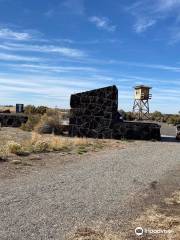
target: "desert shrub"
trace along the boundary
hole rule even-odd
[[[1,147],[0,150],[0,161],[6,161],[7,160],[9,155],[9,151],[7,147],[5,145]]]
[[[151,119],[154,121],[161,121],[163,118],[163,114],[161,112],[157,111],[153,112],[151,115]]]
[[[25,105],[24,112],[24,113],[29,115],[30,114],[35,114],[36,112],[36,107],[33,105],[27,105],[26,107]]]
[[[177,125],[175,124],[180,124],[180,115],[178,114],[162,114],[162,113],[158,111],[154,111],[156,112],[150,113],[150,115],[149,120],[161,122],[164,122],[170,124]],[[120,110],[120,113],[124,116],[124,120],[131,121],[135,120],[135,115],[131,112],[125,112],[122,110]]]
[[[124,117],[124,120],[131,121],[135,120],[135,117],[133,113],[131,112],[125,112],[123,113]]]
[[[26,107],[25,105],[24,112],[24,113],[28,115],[35,114],[41,114],[41,115],[45,114],[48,108],[49,107],[44,106],[40,106],[36,107],[33,105],[27,105]]]
[[[67,140],[67,139],[51,135],[45,138],[41,135],[37,133],[33,133],[32,136],[30,144],[30,147],[33,152],[39,152],[56,151],[60,151],[64,149],[68,149],[71,146],[70,141]]]
[[[162,122],[166,123],[168,121],[169,115],[165,114],[164,114],[162,119],[161,117]]]
[[[26,156],[30,154],[31,153],[27,150],[29,149],[27,149],[20,144],[14,141],[10,141],[5,145],[5,149],[6,148],[8,153],[12,153],[17,155],[20,156]]]
[[[56,109],[50,108],[48,110],[47,108],[46,115],[49,116],[54,116],[52,117],[57,116],[61,116],[61,119],[63,114],[59,109],[54,108]]]
[[[34,130],[39,133],[51,133],[58,130],[58,132],[62,133],[61,132],[61,129],[62,115],[60,114],[56,111],[51,109],[52,110],[48,110],[43,116],[41,116],[40,120],[36,126],[35,126]]]
[[[28,120],[27,122],[22,124],[21,127],[22,130],[26,131],[30,131],[34,130],[35,127],[39,122],[41,118],[41,116],[37,114],[35,115],[30,115],[28,116]]]
[[[29,143],[29,148],[31,152],[46,152],[48,150],[49,146],[49,145],[48,141],[43,138],[42,135],[38,134],[34,132],[33,131],[31,139]]]
[[[36,114],[41,114],[42,115],[46,113],[48,109],[48,107],[44,106],[38,106],[36,109]]]
[[[6,145],[9,152],[15,154],[20,151],[21,151],[22,147],[22,145],[14,141],[9,141],[9,143],[8,141]]]
[[[22,156],[26,156],[29,155],[29,152],[24,149],[22,145],[14,141],[8,141],[5,145],[0,148],[0,160],[3,161],[1,160],[6,160],[8,158],[9,154],[14,154]]]
[[[36,142],[32,147],[33,152],[39,153],[48,151],[49,149],[49,143],[48,142],[43,140],[40,140]]]
[[[178,115],[172,115],[168,117],[167,122],[168,124],[172,124],[175,125],[180,124],[180,116]]]
[[[68,111],[60,111],[62,110],[57,108],[51,109],[53,108],[48,108],[46,112],[47,115],[50,116],[58,116],[61,121],[69,118],[70,111],[66,110]]]
[[[34,130],[39,133],[50,133],[54,132],[54,134],[59,135],[63,133],[63,127],[61,127],[62,123],[62,120],[67,119],[67,112],[61,112],[61,110],[59,109],[51,109],[44,106],[40,106],[36,107],[32,105],[27,105],[25,108],[25,114],[29,115],[28,116],[28,121],[24,124],[21,125],[21,129],[26,131],[30,131]]]

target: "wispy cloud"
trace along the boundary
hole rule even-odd
[[[155,25],[160,21],[167,19],[173,11],[175,19],[179,17],[180,4],[180,0],[149,0],[143,1],[145,0],[139,0],[134,3],[130,6],[129,6],[125,9],[132,14],[135,18],[135,21],[134,28],[137,33],[141,33],[147,30],[151,27]]]
[[[43,71],[50,72],[61,73],[76,72],[76,73],[80,71],[83,72],[95,72],[99,71],[95,68],[91,67],[79,66],[81,67],[75,66],[57,66],[51,65],[33,64],[8,64],[8,67],[15,68],[13,69],[26,71],[31,70],[29,71],[35,70],[41,72],[45,72]]]
[[[23,61],[28,62],[38,62],[43,60],[37,57],[30,57],[18,55],[7,54],[5,53],[0,53],[0,60],[7,61],[21,61],[25,62]]]
[[[170,11],[174,9],[176,9],[180,7],[180,1],[178,0],[158,0],[157,3],[157,10],[160,11]]]
[[[65,1],[60,1],[59,5],[58,3],[53,6],[53,5],[45,11],[44,16],[46,16],[48,18],[52,18],[59,15],[63,12],[63,13],[77,15],[81,16],[85,15],[85,6],[84,1],[86,0],[63,0]]]
[[[40,87],[41,85],[39,83],[35,82],[31,82],[22,80],[16,79],[11,78],[3,77],[0,76],[0,83],[3,84],[12,86],[13,85],[19,86],[24,87],[22,86],[27,87]]]
[[[35,75],[31,76],[24,74],[26,75],[16,76],[10,76],[12,75],[1,77],[0,75],[1,90],[6,93],[8,97],[13,93],[19,94],[23,94],[24,100],[26,98],[24,94],[37,94],[41,95],[41,104],[43,104],[46,97],[55,99],[56,100],[56,104],[58,103],[58,99],[63,98],[66,100],[66,106],[67,106],[71,94],[75,92],[84,91],[88,89],[92,89],[95,83],[92,78],[91,82],[89,78],[82,78],[84,79],[73,77],[62,77],[56,78],[44,75],[38,76],[40,75]],[[99,81],[96,85],[98,87],[103,86],[102,82]]]
[[[160,70],[167,71],[176,72],[180,72],[180,67],[174,66],[165,65],[159,64],[151,64],[145,63],[135,62],[119,61],[110,60],[109,63],[114,64],[125,64],[131,66],[133,66],[143,68],[148,68]]]
[[[84,0],[65,0],[62,5],[63,6],[70,11],[70,13],[81,15],[83,15],[85,11],[85,9]]]
[[[81,50],[72,48],[62,47],[51,45],[40,45],[22,44],[10,43],[6,43],[8,44],[0,44],[0,48],[2,49],[14,51],[28,51],[35,52],[50,53],[54,53],[62,55],[67,57],[78,58],[85,57],[87,54]]]
[[[27,40],[31,39],[31,35],[29,33],[25,32],[20,32],[14,31],[8,28],[0,28],[0,38],[3,39],[9,39],[21,41]]]
[[[124,74],[126,75],[122,75],[121,77],[125,77],[126,79],[130,81],[134,80],[135,81],[139,81],[138,84],[144,84],[142,83],[147,82],[149,84],[155,85],[156,84],[160,84],[169,85],[170,82],[171,85],[175,85],[180,86],[180,79],[171,79],[155,78],[151,78],[144,76],[134,75]],[[158,89],[159,91],[159,88]]]
[[[89,63],[99,65],[123,65],[142,68],[147,68],[160,70],[167,71],[176,72],[180,72],[180,68],[179,66],[175,66],[159,64],[155,64],[139,62],[127,61],[121,60],[107,59],[103,60],[98,59],[88,58],[86,62]]]
[[[80,40],[76,41],[78,40],[68,39],[55,39],[54,41],[58,43],[68,44],[77,45],[75,46],[80,45],[88,45],[105,44],[112,44],[116,43],[121,44],[123,43],[123,41],[117,38],[109,38],[97,39],[98,38],[94,39]]]
[[[156,20],[151,19],[139,18],[134,26],[135,31],[138,33],[144,32],[145,31],[149,28],[156,24]]]
[[[116,26],[111,24],[111,22],[108,18],[104,17],[93,16],[89,18],[89,21],[94,24],[95,24],[97,28],[107,30],[105,31],[114,32],[116,30]]]

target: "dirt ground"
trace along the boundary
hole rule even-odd
[[[174,136],[176,136],[176,127],[170,124],[169,125],[165,123],[159,123],[161,126],[161,135]]]

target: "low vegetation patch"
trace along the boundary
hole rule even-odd
[[[6,161],[8,159],[9,153],[9,152],[6,146],[2,146],[0,149],[0,161],[3,162],[1,161]]]
[[[175,191],[169,198],[165,198],[163,202],[162,206],[153,205],[153,206],[142,213],[140,217],[138,217],[126,231],[127,232],[116,234],[112,233],[109,231],[102,231],[101,227],[91,228],[87,227],[81,228],[77,228],[74,232],[70,234],[68,240],[126,240],[131,239],[154,240],[180,240],[180,217],[179,213],[180,207],[180,191]],[[145,229],[152,230],[166,230],[171,232],[169,233],[146,233],[145,234]],[[135,229],[138,227],[142,227],[144,230],[143,236],[135,236]]]
[[[16,155],[21,157],[30,155],[32,153],[59,152],[69,152],[82,155],[90,151],[97,151],[108,145],[108,141],[95,139],[79,138],[76,137],[74,138],[65,137],[61,136],[57,136],[53,134],[40,134],[36,132],[33,132],[30,134],[31,138],[22,142],[10,141],[9,140],[4,143],[0,147],[0,161],[4,161],[8,159],[8,157],[13,156],[11,155]]]
[[[54,136],[55,135],[49,135],[47,136],[41,135],[37,133],[33,133],[32,136],[31,140],[29,144],[29,149],[30,147],[31,152],[38,153],[45,152],[56,151],[60,151],[70,149],[70,144],[68,140],[66,138]]]
[[[37,114],[35,115],[28,115],[28,120],[27,122],[22,124],[21,127],[22,130],[27,131],[33,131],[35,127],[39,122],[41,118],[41,115]]]
[[[58,135],[62,134],[62,120],[66,119],[68,113],[62,112],[58,109],[52,109],[42,106],[37,107],[29,105],[30,106],[26,106],[25,111],[25,112],[28,116],[28,121],[24,124],[22,124],[21,129],[25,131],[33,131],[37,132],[41,134],[49,134],[54,133]]]
[[[121,238],[121,237],[111,233],[105,232],[100,231],[100,230],[89,228],[81,228],[77,229],[75,233],[71,234],[73,235],[69,237],[68,240],[121,240],[124,238]]]
[[[8,152],[15,154],[16,154],[22,150],[22,148],[21,144],[17,143],[14,141],[9,141],[6,145]]]
[[[49,134],[53,133],[51,132],[58,133],[59,131],[59,135],[61,133],[62,117],[57,111],[53,110],[49,110],[48,112],[43,115],[38,123],[34,128],[35,131],[42,134],[44,133]]]
[[[164,201],[165,207],[153,205],[153,206],[145,211],[133,224],[134,229],[137,227],[141,226],[142,228],[154,230],[161,230],[172,231],[169,233],[145,233],[142,237],[141,239],[147,239],[168,240],[170,239],[175,240],[179,240],[180,238],[180,217],[179,213],[180,209],[180,191],[177,191],[173,193],[171,197],[165,199]],[[171,209],[173,211],[168,211]]]
[[[175,114],[164,114],[158,111],[154,111],[152,114],[151,112],[149,116],[149,120],[150,120],[158,122],[162,122],[175,125],[180,124],[180,110],[179,113]],[[135,120],[136,118],[136,117],[133,112],[126,112],[122,110],[120,110],[121,115],[123,116],[124,120],[131,121]]]

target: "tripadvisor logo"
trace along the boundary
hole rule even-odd
[[[144,235],[143,234],[144,231],[142,227],[137,227],[135,230],[135,234],[138,236]]]
[[[173,230],[158,229],[152,229],[146,228],[148,229],[144,228],[144,229],[141,227],[137,227],[135,230],[135,234],[138,236],[142,236],[144,234],[169,234],[173,233]]]

